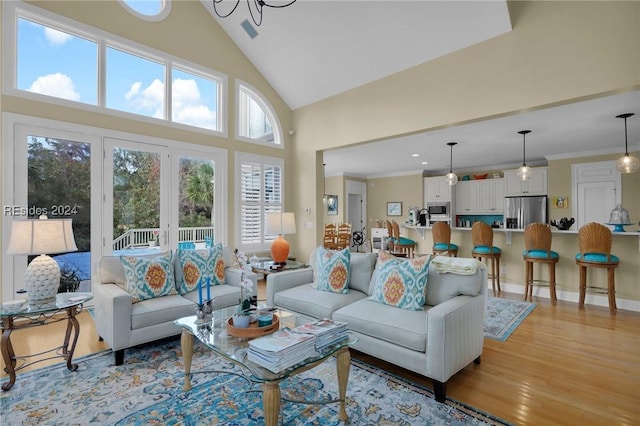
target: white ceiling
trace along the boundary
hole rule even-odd
[[[615,116],[632,111],[635,115],[627,119],[629,151],[640,151],[640,90],[597,99],[514,115],[430,132],[328,151],[324,153],[325,172],[327,176],[346,174],[352,176],[369,177],[397,175],[423,171],[430,175],[444,174],[449,170],[450,150],[446,143],[452,141],[459,142],[453,149],[453,168],[457,173],[520,167],[523,157],[523,137],[516,132],[527,129],[532,131],[526,138],[526,163],[531,166],[545,164],[548,159],[615,153],[624,153],[624,120]],[[428,165],[422,165],[421,161],[428,161]],[[411,157],[417,153],[420,157]]]
[[[240,25],[245,19],[252,23],[246,0],[240,0],[236,11],[227,18],[218,18],[213,11],[212,0],[200,1],[291,108],[296,109],[509,31],[511,27],[506,0],[441,1],[431,0],[299,0],[289,7],[278,9],[264,8],[263,24],[255,28],[259,35],[252,39]],[[453,169],[458,172],[517,167],[522,163],[522,136],[516,132],[526,129],[532,130],[526,141],[526,160],[529,165],[545,164],[547,159],[589,154],[620,153],[624,151],[624,121],[614,117],[627,111],[638,114],[628,119],[630,150],[640,150],[640,91],[634,91],[605,98],[526,113],[394,139],[324,152],[325,175],[346,175],[368,177],[395,175],[424,171],[431,176],[448,172],[450,152],[446,142],[457,141],[453,154]],[[233,7],[235,0],[224,0],[223,7]]]
[[[290,107],[295,109],[354,88],[482,41],[510,31],[512,26],[505,0],[478,1],[392,0],[299,0],[287,8],[276,9],[264,7],[262,25],[256,28],[251,19],[246,0],[241,0],[236,10],[227,18],[220,18],[214,13],[212,0],[201,0],[210,13]],[[253,40],[241,26],[243,20],[249,20],[259,34]],[[235,0],[224,1],[220,9],[223,13],[233,7]],[[270,4],[277,4],[278,0],[266,0]]]

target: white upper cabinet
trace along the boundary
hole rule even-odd
[[[478,190],[478,181],[459,181],[456,186],[455,197],[455,210],[456,214],[474,214],[478,212],[478,201],[479,197]]]
[[[516,176],[517,170],[504,170],[504,177],[506,184],[505,196],[537,195],[547,195],[547,167],[537,167],[532,169],[532,173],[529,179],[522,181]]]
[[[456,185],[455,196],[455,212],[460,215],[481,214],[502,214],[504,207],[504,178],[496,179],[461,181]]]
[[[477,181],[478,203],[478,213],[487,214],[502,214],[504,209],[504,179],[500,178],[496,179],[481,180]]]
[[[452,187],[445,182],[444,176],[439,176],[435,177],[428,177],[423,179],[424,195],[424,199],[425,207],[428,202],[435,202],[452,201]]]

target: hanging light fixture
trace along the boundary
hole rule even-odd
[[[280,2],[276,4],[269,4],[263,0],[247,0],[247,6],[253,21],[256,26],[260,26],[262,22],[263,7],[276,8],[284,8],[293,4],[296,0],[285,2]],[[226,13],[219,10],[220,7],[222,9],[221,3],[232,3],[227,0],[213,0],[213,9],[217,16],[221,18],[225,18],[231,15],[235,11],[241,0],[237,0],[235,4],[230,11]]]
[[[616,118],[623,118],[625,123],[625,155],[617,160],[616,166],[618,171],[621,173],[632,173],[637,171],[640,167],[640,161],[636,156],[629,155],[628,151],[627,130],[627,118],[633,116],[634,113],[619,114]]]
[[[450,142],[446,144],[451,147],[450,148],[450,169],[449,173],[445,176],[445,182],[450,186],[456,185],[458,181],[458,177],[452,170],[452,156],[453,146],[457,145],[457,142]]]
[[[531,174],[531,168],[526,165],[525,145],[526,141],[526,135],[532,131],[530,130],[524,130],[517,132],[523,135],[523,161],[522,166],[518,169],[516,174],[518,178],[524,181],[530,178]]]

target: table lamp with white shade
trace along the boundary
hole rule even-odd
[[[279,235],[272,243],[271,248],[271,255],[274,262],[278,264],[285,265],[288,257],[290,247],[288,242],[284,239],[283,234],[296,234],[296,229],[294,213],[290,212],[280,213],[266,213],[265,224],[265,235]]]
[[[41,216],[40,219],[16,220],[12,222],[11,236],[7,253],[14,255],[39,255],[27,265],[25,276],[25,287],[30,301],[39,301],[55,297],[60,284],[60,269],[56,261],[47,254],[64,253],[78,250],[74,238],[71,219],[49,219],[45,216]]]

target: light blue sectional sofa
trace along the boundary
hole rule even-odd
[[[348,323],[351,334],[359,339],[352,348],[433,379],[436,401],[443,402],[446,397],[446,383],[450,377],[473,362],[479,365],[484,343],[484,322],[487,292],[487,272],[483,264],[472,259],[467,259],[470,264],[474,265],[475,273],[468,275],[437,272],[434,261],[430,263],[426,291],[426,303],[423,310],[413,311],[379,303],[370,299],[376,280],[376,253],[351,253],[349,291],[345,294],[322,291],[313,287],[316,264],[316,249],[310,255],[310,268],[270,274],[267,278],[267,304],[319,318],[330,318]]]

